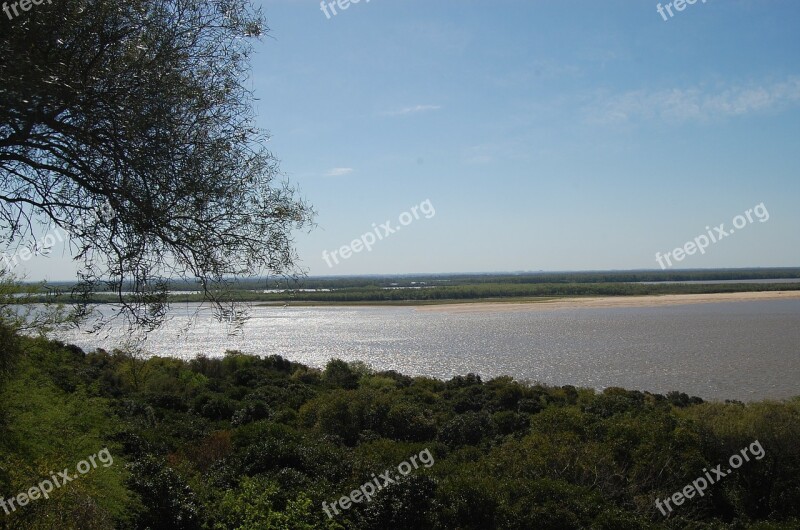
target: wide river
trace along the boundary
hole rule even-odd
[[[476,373],[486,378],[504,375],[550,385],[573,385],[600,389],[612,386],[662,393],[677,390],[709,399],[736,399],[746,401],[768,398],[785,398],[800,395],[800,300],[792,299],[626,308],[583,308],[494,312],[417,311],[414,307],[252,307],[251,318],[240,333],[232,336],[230,325],[214,321],[208,311],[197,312],[197,305],[176,304],[165,327],[151,334],[143,346],[151,354],[189,358],[200,354],[219,356],[229,349],[260,355],[277,354],[318,368],[332,358],[363,361],[378,370],[393,369],[408,375],[425,375],[446,379],[459,374]],[[75,332],[60,334],[61,339],[87,349],[115,347],[119,341]],[[121,336],[111,329],[110,337]]]

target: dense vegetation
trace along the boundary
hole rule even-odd
[[[551,529],[718,528],[798,528],[800,518],[800,399],[779,403],[706,403],[677,392],[661,395],[611,388],[604,391],[525,384],[503,377],[484,382],[473,374],[446,381],[369,370],[366,366],[333,360],[321,371],[275,356],[263,358],[230,352],[222,359],[143,358],[125,352],[91,352],[39,338],[22,338],[0,326],[0,497],[7,499],[108,446],[115,464],[97,469],[53,492],[49,500],[38,499],[6,516],[0,509],[0,528],[280,529],[343,528]],[[764,459],[751,461],[665,518],[655,507],[655,499],[668,497],[757,439],[765,450]],[[322,502],[330,503],[427,448],[436,460],[430,468],[421,467],[378,493],[371,502],[357,504],[330,520],[322,509]]]
[[[591,296],[621,296],[722,293],[768,291],[781,291],[800,290],[800,283],[771,284],[656,284],[619,283],[482,283],[469,285],[437,286],[426,288],[397,288],[387,289],[379,287],[354,288],[330,291],[259,294],[239,292],[241,299],[254,301],[258,300],[278,302],[327,302],[332,303],[355,302],[437,302],[471,300],[513,299]]]
[[[785,267],[779,268],[700,269],[696,270],[649,270],[613,271],[547,272],[489,273],[475,274],[444,274],[386,275],[304,278],[301,283],[303,288],[337,288],[383,286],[408,286],[423,283],[427,285],[445,284],[450,285],[462,285],[486,283],[510,283],[514,284],[535,283],[613,283],[667,281],[683,282],[689,281],[774,280],[793,278],[800,278],[800,268]],[[277,287],[290,288],[298,284],[293,280],[275,283]],[[242,287],[251,286],[258,280],[244,279],[237,284]]]

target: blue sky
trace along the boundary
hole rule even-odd
[[[681,246],[714,227],[763,202],[771,218],[752,223],[699,254],[686,257],[676,268],[800,266],[800,32],[800,3],[794,0],[699,0],[665,22],[651,0],[568,1],[496,0],[362,0],[328,19],[315,1],[267,0],[262,5],[272,33],[256,48],[251,83],[258,97],[258,123],[273,134],[270,148],[281,161],[281,169],[318,211],[317,230],[295,235],[303,266],[313,275],[453,272],[659,268],[654,256]],[[420,218],[331,268],[321,258],[388,220],[397,225],[399,215],[428,199],[436,216]],[[30,278],[60,279],[69,266],[53,256],[24,263]]]

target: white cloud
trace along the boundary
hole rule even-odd
[[[711,92],[700,87],[684,88],[675,88],[652,91],[642,90],[632,91],[619,95],[601,98],[594,105],[589,113],[592,121],[604,123],[623,123],[646,119],[658,119],[669,122],[703,121],[783,108],[800,102],[800,78],[791,78],[786,81],[758,86],[734,86]]]
[[[326,172],[324,175],[328,177],[335,177],[347,175],[353,172],[353,168],[345,167],[340,167],[336,168],[333,168]]]
[[[398,116],[405,115],[422,112],[437,110],[441,109],[441,106],[437,105],[414,105],[416,106],[407,107],[399,110],[391,111],[384,112],[383,115],[390,116]]]

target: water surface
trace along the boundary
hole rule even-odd
[[[554,385],[570,384],[598,389],[613,386],[663,393],[678,390],[706,398],[752,400],[800,395],[800,300],[769,300],[637,308],[586,308],[500,312],[418,312],[412,307],[252,307],[252,317],[240,334],[230,337],[231,326],[214,321],[208,311],[197,314],[197,304],[175,305],[171,320],[159,331],[152,333],[143,347],[154,354],[189,358],[201,354],[218,357],[230,348],[258,355],[276,354],[320,368],[332,357],[363,361],[378,369],[393,369],[409,375],[426,375],[444,379],[472,372],[487,378],[503,375]],[[86,348],[112,348],[119,342],[74,332],[60,337]],[[194,325],[185,331],[194,314]]]

